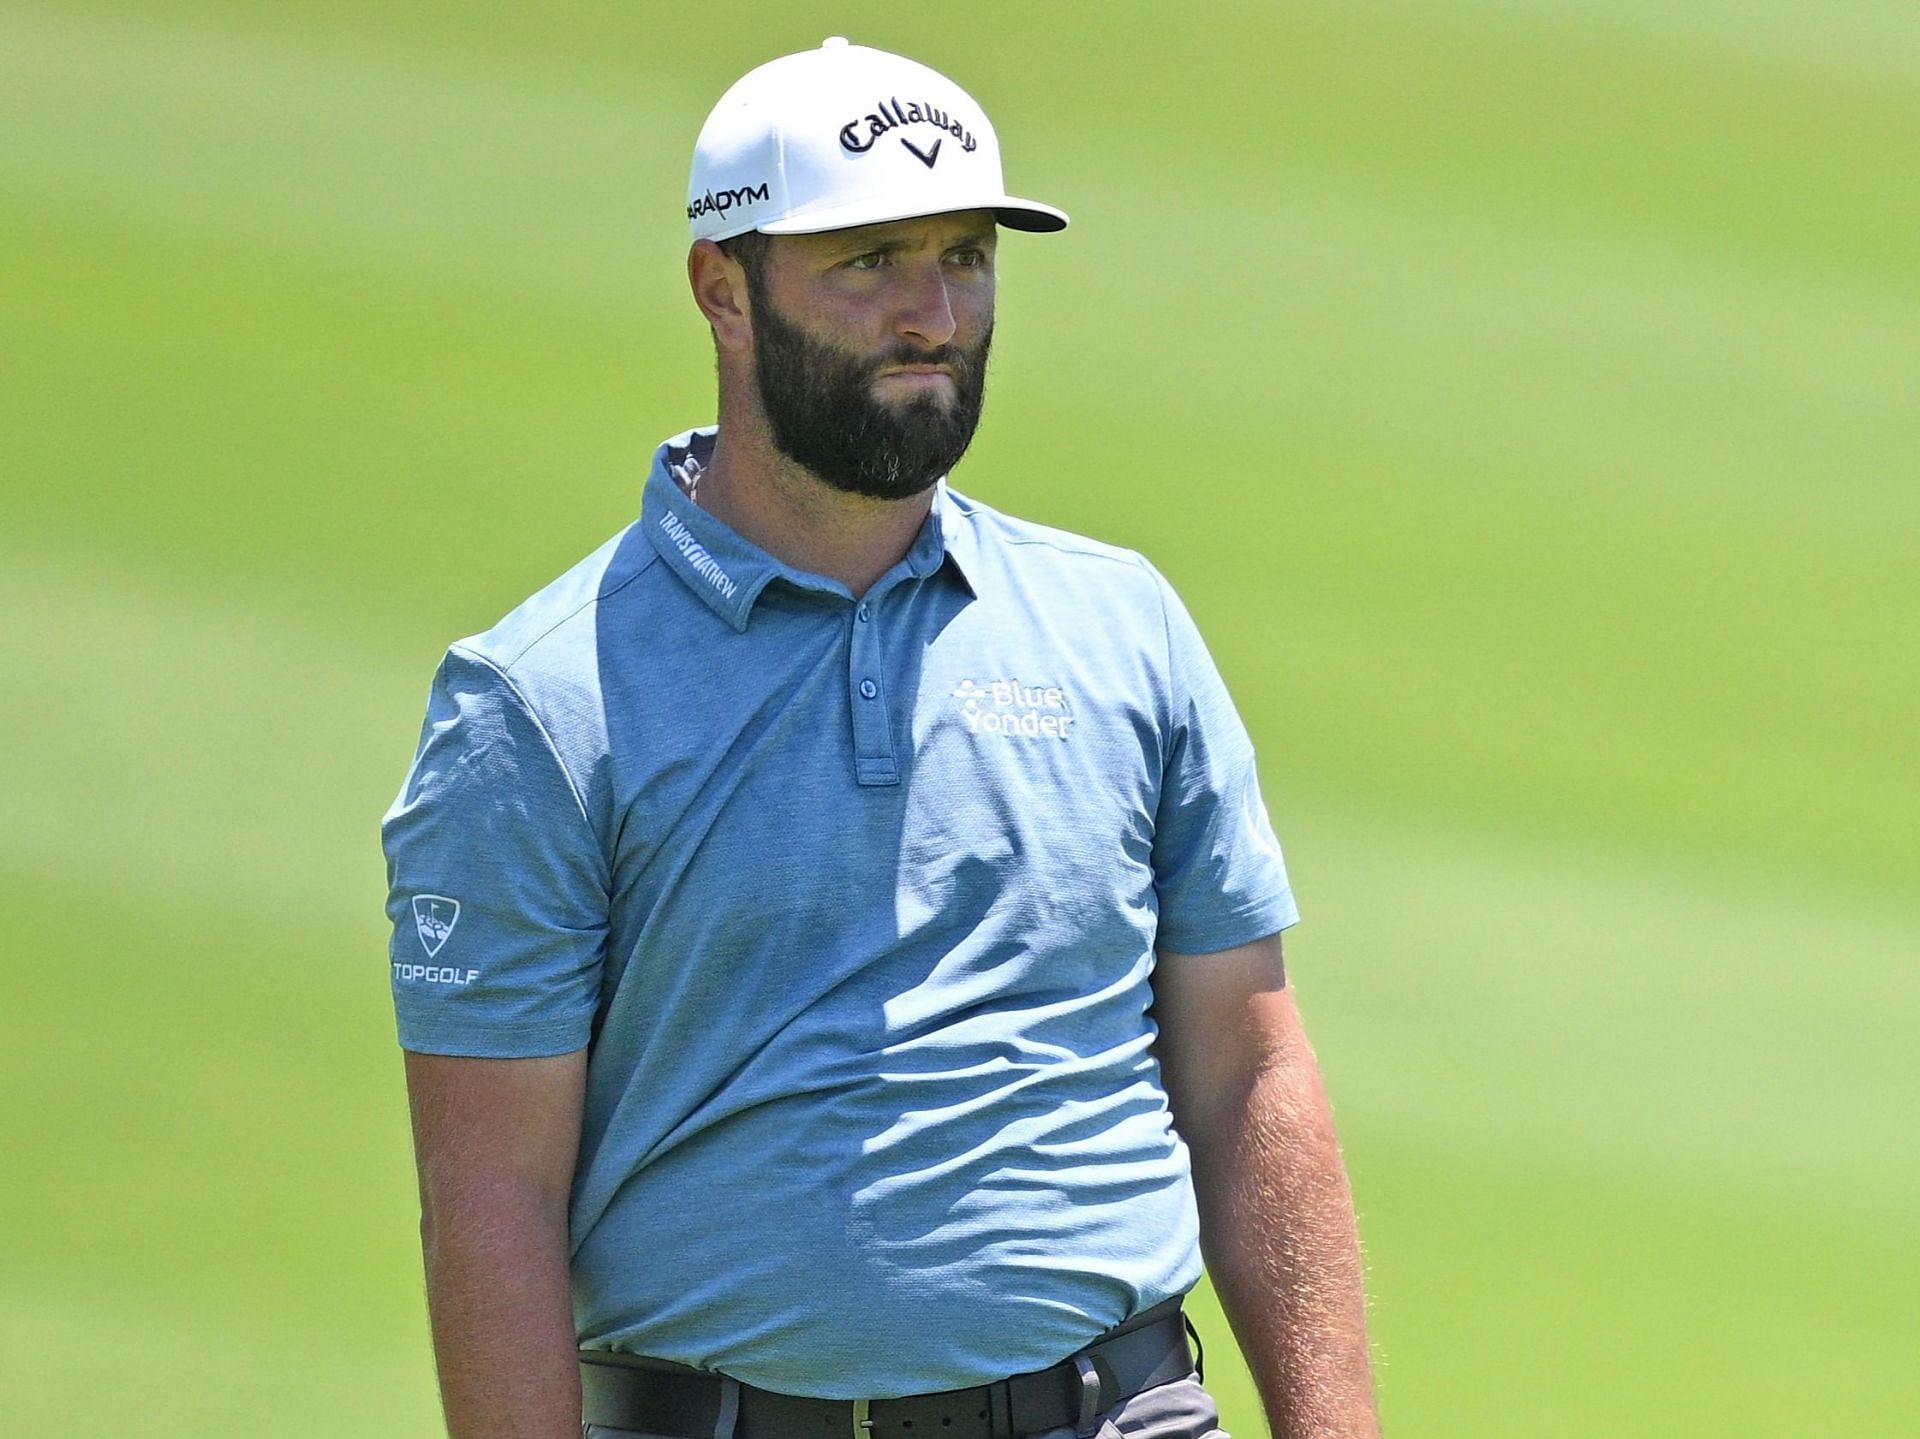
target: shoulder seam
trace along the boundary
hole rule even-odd
[[[1009,535],[999,541],[1009,546],[1040,546],[1064,554],[1110,561],[1131,566],[1141,562],[1143,557],[1134,551],[1092,540],[1086,540],[1084,546],[1065,544],[1050,537]]]
[[[968,525],[977,540],[984,538],[984,531],[991,525],[995,544],[1039,546],[1064,554],[1109,560],[1123,564],[1145,559],[1137,550],[1074,531],[1009,514],[966,494],[949,488],[948,495],[955,509]]]
[[[504,668],[488,659],[488,664],[502,674],[502,678],[542,641],[586,610],[619,593],[644,575],[659,559],[659,554],[649,541],[646,555],[629,576],[609,589],[597,592],[571,610],[560,616],[545,628],[522,644],[505,663]]]

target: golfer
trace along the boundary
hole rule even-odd
[[[452,645],[435,679],[416,760],[387,819],[393,983],[419,1162],[428,1295],[444,1410],[454,1439],[643,1435],[682,1439],[1201,1439],[1219,1428],[1179,1303],[1207,1262],[1276,1434],[1328,1438],[1376,1433],[1352,1206],[1318,1073],[1283,973],[1280,934],[1297,916],[1245,732],[1187,612],[1140,555],[1007,517],[948,487],[981,413],[1002,234],[1063,229],[1062,212],[1006,192],[996,134],[976,102],[941,74],[897,56],[832,40],[753,70],[724,95],[699,134],[688,198],[689,282],[718,356],[717,424],[671,437],[655,453],[636,522],[483,634]]]

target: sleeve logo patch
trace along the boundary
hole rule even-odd
[[[456,899],[435,895],[422,894],[413,897],[412,906],[418,935],[428,958],[435,958],[452,933],[460,912],[460,903]]]

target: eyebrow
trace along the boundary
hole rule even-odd
[[[878,253],[890,255],[917,248],[916,244],[903,238],[863,243],[850,241],[838,247],[836,252],[849,256]],[[985,248],[994,237],[991,231],[970,233],[959,237],[942,249]]]

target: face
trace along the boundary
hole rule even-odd
[[[922,492],[950,470],[967,448],[980,417],[993,320],[995,230],[991,211],[950,214],[813,236],[774,237],[761,266],[750,269],[755,380],[776,448],[828,484],[843,491],[883,499],[902,499]]]

